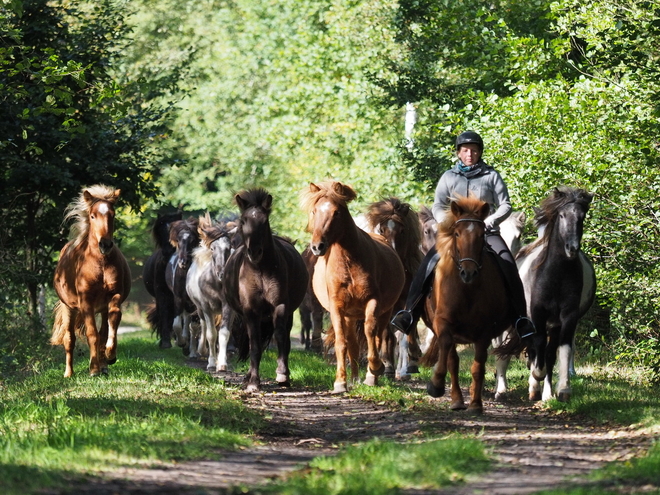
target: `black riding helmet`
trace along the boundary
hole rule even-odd
[[[471,144],[477,144],[480,148],[481,152],[483,152],[484,145],[481,136],[477,133],[473,131],[465,131],[458,136],[456,140],[456,152],[461,145],[473,143]]]

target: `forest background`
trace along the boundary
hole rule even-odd
[[[528,214],[527,237],[534,238],[533,209],[556,185],[570,185],[587,189],[596,195],[586,225],[583,248],[595,264],[598,281],[597,305],[582,326],[581,351],[643,367],[650,382],[660,380],[660,257],[660,119],[660,2],[627,0],[531,0],[458,2],[451,0],[176,0],[88,1],[1,0],[0,13],[0,372],[4,376],[33,366],[47,346],[54,264],[69,232],[62,222],[64,209],[84,186],[102,182],[123,189],[117,237],[136,270],[152,249],[149,228],[159,211],[180,207],[188,214],[235,212],[231,197],[244,187],[263,186],[274,195],[273,226],[304,245],[306,219],[297,201],[309,182],[333,178],[352,185],[359,194],[351,209],[358,215],[370,202],[395,195],[416,208],[430,203],[439,174],[452,166],[455,135],[468,128],[480,132],[486,143],[484,158],[501,173],[508,185],[514,208]]]

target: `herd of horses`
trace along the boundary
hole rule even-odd
[[[358,194],[346,184],[331,180],[311,185],[301,193],[301,206],[308,215],[309,242],[301,254],[291,240],[273,233],[270,224],[273,196],[263,188],[246,189],[233,196],[239,212],[214,220],[209,214],[185,220],[181,212],[159,216],[152,229],[155,250],[144,264],[143,283],[155,302],[147,315],[162,348],[171,347],[172,338],[191,358],[206,352],[209,371],[227,371],[229,343],[234,345],[239,360],[250,360],[244,383],[250,393],[261,390],[259,367],[263,352],[273,339],[277,346],[276,383],[290,387],[289,359],[294,312],[300,310],[302,344],[315,352],[332,345],[337,366],[333,392],[341,393],[360,380],[360,366],[366,365],[365,384],[375,386],[380,377],[407,379],[420,362],[434,369],[426,391],[435,398],[445,394],[446,373],[450,373],[451,408],[483,412],[482,395],[488,349],[492,346],[496,357],[496,399],[506,394],[506,368],[513,353],[520,353],[520,341],[510,326],[513,312],[502,275],[485,241],[488,205],[472,197],[453,199],[443,221],[437,224],[426,206],[416,213],[410,205],[392,197],[372,204],[359,220],[350,215],[349,204]],[[581,249],[583,226],[593,195],[582,189],[562,186],[555,188],[534,212],[539,237],[526,247],[519,244],[526,217],[514,212],[502,226],[501,233],[515,256],[524,287],[528,313],[538,331],[525,349],[530,370],[529,399],[546,400],[553,396],[553,369],[559,360],[556,396],[561,400],[570,400],[570,380],[576,325],[595,299],[594,267]],[[121,305],[130,291],[130,273],[125,259],[113,240],[115,203],[121,191],[105,186],[87,187],[69,207],[64,219],[73,219],[72,240],[63,247],[55,272],[54,285],[59,298],[51,342],[66,349],[65,377],[73,375],[73,351],[77,334],[86,337],[90,348],[90,375],[106,374],[116,359],[116,335],[121,316]],[[407,337],[389,324],[392,314],[404,306],[410,284],[424,253],[434,245],[440,255],[431,292],[425,301],[424,322],[432,331],[432,339],[423,355],[416,332]],[[458,344],[473,344],[474,354],[469,403],[466,407],[458,380]],[[324,329],[323,314],[329,315],[330,328]],[[100,314],[100,329],[94,315]]]

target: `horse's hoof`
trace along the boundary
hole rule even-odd
[[[444,395],[445,392],[444,387],[442,388],[437,387],[430,382],[427,385],[427,392],[431,397],[438,398]]]
[[[536,391],[534,392],[530,392],[529,395],[529,400],[532,401],[540,401],[541,399],[541,393],[540,391]]]
[[[363,383],[368,386],[376,386],[377,384],[377,376],[374,375],[370,373],[368,373]]]
[[[472,406],[472,405],[467,408],[468,410],[467,412],[471,415],[482,415],[483,413],[483,406]],[[460,408],[454,409],[452,406],[452,410],[457,410],[462,408]],[[465,409],[464,405],[462,409],[464,409]]]
[[[167,349],[172,347],[172,345],[170,341],[168,340],[161,339],[159,343],[159,347],[162,349]]]
[[[90,371],[90,376],[92,377],[96,377],[101,375],[101,372],[97,370],[93,371]]]
[[[348,391],[347,387],[346,382],[336,382],[335,381],[334,386],[332,393],[334,394],[338,394],[345,393]]]
[[[419,369],[420,368],[416,365],[409,365],[406,370],[406,373],[409,374],[416,374],[420,372]]]
[[[277,381],[277,385],[281,387],[291,387],[291,384],[289,380],[284,380],[286,381]]]
[[[227,365],[219,365],[216,367],[216,371],[219,372],[226,372],[227,370]]]
[[[405,374],[401,375],[398,375],[396,378],[397,381],[401,381],[405,382],[406,381],[410,381],[412,378],[410,374]]]
[[[498,402],[505,401],[507,397],[507,393],[505,392],[496,392],[494,398],[495,401]]]
[[[107,359],[107,361],[108,365],[112,365],[116,363],[117,362],[117,358],[115,357],[113,358]]]
[[[563,391],[559,391],[557,395],[557,399],[561,402],[569,402],[571,397],[571,392],[567,390],[561,390]]]
[[[286,387],[290,387],[290,381],[288,376],[284,374],[277,373],[276,377],[276,381],[278,385],[279,386]]]
[[[190,354],[190,348],[188,347],[182,347],[182,354],[185,356],[189,356]]]
[[[109,373],[109,369],[107,367],[103,367],[102,369],[101,367],[101,374],[105,376],[107,376]]]
[[[368,371],[375,376],[380,376],[384,374],[386,369],[386,367],[383,362],[382,364],[381,362],[381,366],[379,369],[375,371],[370,369],[369,367]]]
[[[260,386],[256,384],[248,384],[246,388],[246,391],[249,393],[259,393],[260,391]]]

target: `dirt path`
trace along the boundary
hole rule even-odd
[[[257,485],[303,465],[314,457],[335,454],[340,444],[365,441],[374,437],[402,441],[420,436],[422,427],[425,431],[474,433],[491,449],[496,461],[495,469],[485,478],[477,478],[464,485],[437,491],[408,491],[412,494],[527,494],[543,489],[556,488],[571,477],[583,475],[609,461],[622,460],[643,454],[649,447],[651,438],[631,429],[613,429],[585,422],[576,424],[526,403],[500,404],[486,400],[484,416],[476,417],[448,410],[448,399],[427,399],[437,401],[439,411],[434,417],[420,416],[412,412],[393,412],[384,406],[332,394],[293,388],[286,390],[279,389],[273,382],[264,381],[262,394],[244,394],[244,399],[250,407],[264,411],[269,418],[267,428],[260,432],[258,439],[261,446],[226,454],[221,461],[189,462],[165,465],[156,469],[124,469],[106,473],[103,481],[93,486],[75,487],[65,493],[87,493],[97,495],[113,493],[146,494],[192,493],[225,494],[235,485]],[[240,384],[243,376],[231,373],[215,375],[229,384]],[[413,386],[422,388],[425,384],[413,382]]]

